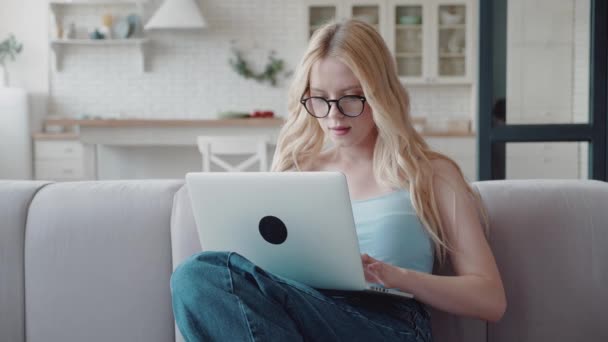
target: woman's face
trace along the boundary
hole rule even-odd
[[[326,117],[317,119],[326,135],[329,136],[336,147],[347,147],[362,146],[366,144],[373,144],[375,140],[376,127],[373,121],[372,110],[367,102],[364,103],[364,110],[359,116],[353,117],[346,116],[339,111],[337,103],[332,102],[330,111]],[[310,75],[310,88],[308,96],[322,97],[328,100],[336,100],[346,95],[352,95],[365,96],[362,89],[359,81],[348,67],[337,59],[332,57],[328,57],[317,61],[313,64]]]

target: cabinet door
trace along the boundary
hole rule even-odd
[[[388,2],[387,17],[387,41],[389,48],[395,56],[398,75],[402,81],[410,84],[425,83],[426,73],[428,58],[426,58],[429,49],[427,36],[429,35],[427,21],[429,8],[428,2],[419,0],[392,0]]]
[[[386,14],[385,1],[379,0],[350,0],[344,2],[345,10],[345,18],[353,18],[361,20],[375,27],[378,32],[384,37],[386,33]]]
[[[307,42],[317,28],[330,21],[339,18],[343,16],[342,12],[341,1],[316,1],[305,1],[306,8]]]
[[[473,33],[473,2],[466,0],[435,0],[429,15],[429,21],[432,28],[432,32],[429,44],[432,48],[430,54],[430,66],[429,77],[432,83],[472,83],[473,68],[472,57],[474,53],[472,31]]]

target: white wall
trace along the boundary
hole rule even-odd
[[[14,33],[18,41],[24,44],[24,50],[17,57],[16,62],[9,62],[8,67],[11,79],[11,86],[26,88],[30,97],[30,115],[33,119],[32,124],[33,129],[39,127],[40,121],[46,112],[46,106],[49,90],[48,59],[49,55],[48,42],[48,29],[47,0],[0,0],[0,40],[7,38],[10,33]]]
[[[29,130],[25,127],[15,127],[24,137],[21,141],[26,141],[31,131],[40,130],[42,119],[46,114],[49,89],[47,29],[47,21],[46,0],[0,0],[0,40],[6,39],[10,33],[14,33],[17,40],[23,44],[24,48],[22,53],[18,55],[15,61],[9,61],[7,67],[10,74],[10,86],[23,88],[28,92],[29,106]],[[32,170],[31,160],[21,166],[21,178],[31,178]],[[20,153],[30,153],[31,148],[29,144],[21,147],[20,151],[28,150]],[[4,156],[3,160],[20,160],[20,156]]]

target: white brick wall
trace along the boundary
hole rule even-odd
[[[284,59],[289,70],[294,69],[305,49],[305,9],[301,1],[263,0],[205,0],[198,3],[210,27],[200,31],[177,32],[159,31],[146,34],[151,40],[147,57],[148,72],[142,73],[139,68],[139,52],[135,46],[70,46],[65,49],[62,71],[50,71],[50,113],[73,117],[85,114],[103,117],[190,118],[215,118],[217,112],[226,110],[249,111],[256,109],[270,109],[280,116],[286,115],[286,98],[288,79],[276,88],[250,80],[246,80],[231,70],[228,61],[230,57],[230,41],[236,39],[246,53],[246,57],[257,70],[261,70],[266,63],[268,51],[275,49],[278,57]],[[444,117],[469,117],[471,108],[470,86],[441,86],[437,87],[410,87],[412,98],[412,113],[417,116]],[[78,26],[91,28],[101,24],[101,16],[105,13],[124,15],[135,12],[136,8],[123,5],[106,6],[72,6],[63,11],[64,25],[74,21]],[[144,23],[159,6],[161,0],[152,0],[145,6]]]
[[[439,86],[408,86],[411,100],[411,112],[413,116],[419,116],[426,117],[430,119],[445,118],[469,118],[471,113],[471,86],[453,86],[449,85]]]

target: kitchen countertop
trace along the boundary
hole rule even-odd
[[[48,118],[44,121],[46,125],[70,126],[103,127],[173,127],[192,126],[205,127],[228,126],[262,126],[266,127],[281,126],[285,121],[281,118],[256,118],[234,119],[81,119],[59,118]]]
[[[84,119],[62,118],[47,118],[44,125],[51,126],[64,126],[68,127],[75,126],[83,127],[108,128],[146,127],[159,128],[198,127],[212,128],[215,127],[258,127],[279,128],[285,122],[284,118],[255,118],[233,119]],[[444,131],[435,130],[433,131],[421,131],[422,136],[427,137],[474,137],[477,133],[469,131],[443,130]],[[73,139],[76,133],[34,133],[33,139]],[[419,123],[424,123],[424,118],[414,118],[413,121]]]

